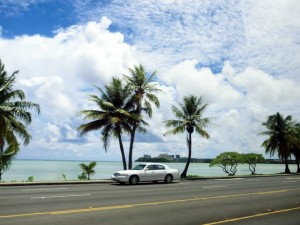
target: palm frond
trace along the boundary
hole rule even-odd
[[[182,126],[177,126],[174,128],[164,133],[164,136],[172,134],[173,135],[179,134],[180,133],[184,133],[186,128],[185,125],[180,125]]]

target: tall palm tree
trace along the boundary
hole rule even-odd
[[[267,121],[266,121],[261,124],[267,128],[267,130],[260,133],[260,135],[265,135],[270,136],[265,140],[263,142],[261,147],[265,147],[265,152],[270,154],[272,157],[276,152],[280,158],[284,160],[285,164],[285,173],[291,173],[288,164],[288,159],[291,155],[291,148],[294,142],[295,133],[294,132],[294,121],[290,115],[285,118],[279,113],[277,113],[268,117]]]
[[[130,76],[124,75],[127,82],[128,88],[130,90],[133,92],[132,100],[134,101],[136,113],[142,116],[142,112],[146,113],[150,119],[152,116],[152,110],[151,103],[154,103],[156,107],[159,107],[160,105],[159,99],[157,97],[154,93],[162,92],[161,91],[154,82],[156,74],[156,71],[149,76],[148,77],[143,66],[139,65],[140,66],[134,66],[134,68],[129,68]],[[139,121],[135,121],[132,125],[130,136],[129,156],[128,161],[128,168],[132,170],[132,164],[133,146],[135,138],[135,134],[137,130],[143,132],[147,131],[140,126]]]
[[[85,164],[83,163],[79,164],[80,167],[85,175],[87,175],[87,179],[90,180],[90,177],[95,174],[96,171],[94,169],[97,163],[95,162],[90,162],[89,164]]]
[[[182,103],[179,103],[179,107],[172,105],[172,110],[174,114],[177,119],[175,120],[167,120],[163,122],[167,128],[173,128],[165,133],[164,135],[175,134],[187,132],[188,157],[185,168],[181,175],[182,178],[186,177],[189,165],[191,160],[192,148],[192,134],[194,131],[204,138],[209,139],[210,137],[208,133],[203,129],[211,122],[209,118],[203,118],[203,114],[208,105],[209,104],[203,104],[202,97],[197,97],[192,95],[188,96],[185,96]]]
[[[29,101],[25,101],[25,93],[21,90],[15,90],[13,87],[18,71],[16,71],[9,76],[6,71],[4,64],[3,65],[0,59],[0,133],[0,181],[3,173],[6,169],[7,170],[13,157],[16,155],[19,150],[18,138],[22,141],[24,145],[29,144],[31,137],[27,127],[32,121],[32,117],[29,110],[33,109],[40,113],[40,107],[39,105]]]
[[[122,157],[123,167],[125,171],[127,168],[127,166],[125,154],[122,139],[122,132],[130,133],[132,121],[136,121],[140,120],[139,114],[133,113],[134,106],[131,100],[130,92],[128,88],[124,87],[120,79],[113,78],[109,85],[104,86],[104,90],[96,86],[100,93],[101,97],[94,95],[90,95],[90,100],[96,103],[100,110],[84,110],[79,113],[86,117],[83,119],[88,119],[93,121],[81,125],[78,129],[82,132],[79,134],[83,135],[89,132],[101,129],[102,138],[105,150],[107,151],[110,138],[112,136],[118,140]]]

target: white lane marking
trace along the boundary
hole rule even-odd
[[[207,186],[201,187],[207,189],[212,188],[216,188],[229,187],[226,185],[222,185],[224,186]]]
[[[53,191],[62,190],[66,190],[70,188],[46,188],[44,189],[26,189],[20,190],[25,192],[28,191]]]
[[[72,195],[58,196],[47,196],[35,197],[31,197],[32,201],[34,199],[42,199],[57,198],[63,198],[76,197],[80,197],[89,196],[92,194],[84,194],[82,195]]]
[[[300,178],[287,178],[285,179],[294,180],[300,180]]]

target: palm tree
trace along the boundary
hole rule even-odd
[[[16,142],[15,144],[11,144],[9,145],[4,149],[2,151],[0,155],[0,181],[2,178],[2,174],[9,169],[10,166],[12,161],[19,151],[20,149],[19,144]]]
[[[203,114],[208,105],[202,103],[202,97],[198,97],[192,95],[183,97],[183,103],[179,103],[179,107],[172,105],[172,110],[174,114],[177,119],[175,120],[167,120],[163,122],[167,128],[173,128],[165,133],[164,135],[175,134],[187,132],[188,157],[185,168],[180,177],[186,177],[189,165],[191,160],[192,148],[192,133],[195,131],[201,136],[207,139],[211,138],[204,128],[211,123],[209,118],[203,118]]]
[[[5,70],[5,68],[0,59],[0,132],[0,180],[1,180],[3,172],[8,169],[11,161],[16,154],[19,150],[18,138],[22,141],[24,145],[29,144],[31,138],[30,134],[26,127],[32,122],[32,118],[31,114],[28,110],[34,109],[40,114],[40,109],[39,105],[29,101],[25,101],[25,93],[21,90],[14,90],[13,86],[15,82],[17,71],[16,71],[9,76]],[[5,150],[6,144],[7,146]]]
[[[101,94],[101,98],[95,95],[90,95],[90,100],[96,103],[100,110],[84,110],[79,113],[86,117],[83,119],[88,119],[93,121],[81,125],[78,129],[82,132],[79,134],[83,135],[89,132],[101,129],[102,138],[104,145],[105,151],[107,151],[110,138],[112,136],[118,140],[122,157],[123,167],[125,171],[127,167],[122,138],[122,133],[125,132],[130,133],[132,121],[137,121],[141,119],[133,110],[134,106],[131,100],[130,96],[130,92],[128,88],[124,87],[120,79],[113,78],[110,84],[105,86],[105,91],[96,86]]]
[[[267,121],[266,121],[261,124],[267,128],[267,130],[260,133],[260,135],[265,135],[270,136],[265,140],[263,142],[261,147],[265,147],[265,152],[270,154],[272,157],[276,152],[280,158],[284,160],[285,164],[285,173],[290,173],[288,163],[288,159],[291,155],[291,148],[294,142],[293,140],[295,136],[294,127],[294,121],[290,115],[285,118],[279,113],[274,114],[268,117]]]
[[[152,115],[152,110],[151,103],[154,103],[156,107],[160,107],[160,103],[157,97],[154,93],[162,92],[161,91],[154,82],[156,74],[156,71],[151,74],[151,75],[147,77],[144,67],[142,65],[134,66],[134,68],[129,68],[130,76],[124,75],[127,82],[128,88],[130,90],[133,92],[132,100],[134,100],[136,113],[141,116],[144,111],[151,119]],[[132,170],[132,162],[133,146],[135,138],[135,134],[137,129],[141,132],[145,132],[147,131],[140,126],[140,121],[135,121],[132,125],[130,136],[129,156],[128,161],[128,168]]]
[[[85,164],[83,163],[79,164],[79,165],[83,172],[83,174],[87,175],[87,179],[90,180],[90,177],[95,174],[95,170],[94,169],[97,163],[95,162],[90,162],[89,164]]]
[[[292,148],[291,150],[292,154],[296,157],[295,158],[297,166],[297,173],[300,173],[300,148],[298,147],[296,148]]]
[[[295,157],[296,162],[297,166],[297,173],[300,173],[300,123],[295,123],[294,130],[294,134],[293,145],[291,147],[291,152]]]

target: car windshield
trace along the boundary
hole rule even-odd
[[[132,169],[135,170],[143,170],[146,165],[142,164],[136,166]]]

